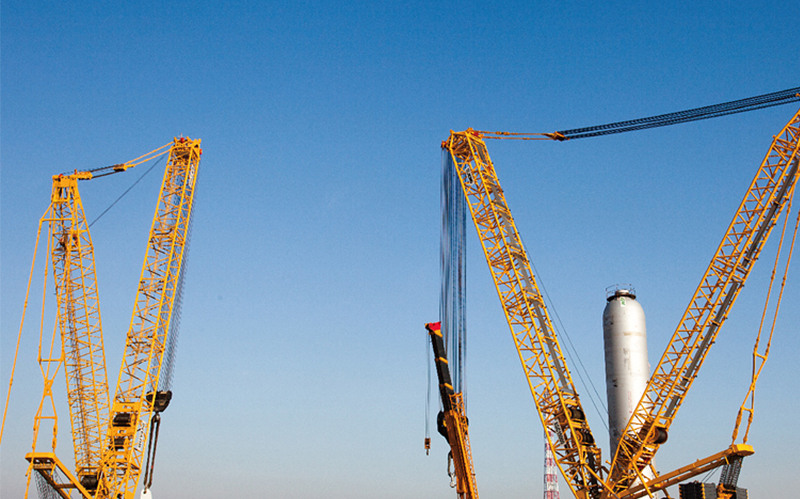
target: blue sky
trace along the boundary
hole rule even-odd
[[[544,132],[653,115],[797,87],[800,66],[793,46],[800,5],[781,2],[639,2],[506,2],[498,4],[407,2],[46,2],[9,0],[1,5],[0,197],[0,389],[5,397],[37,225],[47,205],[52,174],[124,162],[182,135],[204,140],[172,406],[164,415],[154,487],[156,497],[452,497],[445,471],[447,444],[435,434],[431,457],[422,450],[427,353],[423,323],[437,319],[440,144],[452,128]],[[631,281],[647,314],[651,363],[656,363],[771,140],[797,109],[790,105],[702,122],[567,143],[489,142],[489,148],[516,222],[557,313],[600,393],[604,393],[601,321],[605,286]],[[477,483],[483,497],[541,497],[542,431],[474,232],[469,238],[469,292],[468,408]],[[762,261],[720,336],[658,457],[659,470],[669,471],[727,447],[736,409],[744,395],[766,261]],[[751,442],[758,452],[746,462],[739,482],[761,497],[775,497],[800,485],[794,467],[798,438],[785,421],[800,408],[788,379],[796,378],[798,282],[790,280],[783,317],[760,388]],[[160,176],[152,173],[93,227],[109,372],[117,372]],[[0,459],[0,496],[20,497],[41,380],[36,363],[36,330],[25,332]],[[79,186],[91,220],[144,172],[139,169]],[[72,454],[64,410],[59,454]],[[601,414],[589,419],[601,443],[607,440]],[[586,406],[590,389],[580,385]]]

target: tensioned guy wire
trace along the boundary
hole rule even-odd
[[[119,196],[102,212],[88,225],[89,228],[109,211],[116,204],[125,196],[146,176],[164,159],[163,155],[159,160],[155,161],[152,166],[148,169],[136,180]]]
[[[632,120],[623,121],[606,124],[560,131],[556,132],[566,140],[591,137],[664,126],[728,115],[780,105],[800,100],[800,86],[790,89],[738,100],[681,111]]]

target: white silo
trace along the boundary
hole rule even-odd
[[[614,456],[620,438],[646,387],[649,377],[645,315],[632,287],[618,285],[607,289],[607,302],[603,314],[603,326],[609,429],[611,450],[610,459]]]

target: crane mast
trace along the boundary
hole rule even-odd
[[[78,175],[60,175],[53,178],[52,217],[50,221],[51,255],[57,299],[57,323],[62,340],[67,386],[67,394],[73,438],[77,477],[80,481],[99,472],[102,436],[109,409],[109,396],[93,247],[77,185]]]
[[[103,466],[96,498],[133,498],[141,472],[144,455],[144,443],[150,432],[151,417],[165,408],[172,393],[160,389],[159,382],[171,327],[178,323],[176,311],[180,305],[180,288],[186,245],[188,239],[198,166],[201,154],[200,140],[175,139],[171,147],[148,242],[118,382],[104,441]]]
[[[440,322],[425,324],[425,326],[431,340],[443,409],[440,415],[444,428],[443,434],[450,444],[452,459],[454,465],[456,480],[456,486],[458,497],[462,499],[478,499],[478,493],[475,478],[468,433],[468,423],[464,408],[463,394],[454,390],[451,379]]]
[[[62,364],[65,374],[76,474],[71,480],[90,487],[100,469],[102,437],[109,410],[109,395],[93,246],[78,187],[78,181],[91,177],[85,172],[53,176],[50,206],[40,220],[39,233],[46,222],[49,228],[47,242],[52,268],[56,300],[56,318],[53,339],[59,335],[61,348],[57,354],[51,346],[49,354],[43,354],[40,347],[39,359],[46,387],[34,420],[34,450],[43,422],[50,421],[53,429],[52,452],[45,456],[28,455],[31,469],[35,469],[55,489],[63,493],[64,485],[58,478],[65,474],[55,455],[58,425],[51,385]],[[46,408],[48,398],[51,409]]]
[[[540,292],[484,142],[479,132],[469,129],[462,132],[453,132],[441,146],[448,151],[454,163],[505,314],[538,412],[543,423],[557,437],[549,442],[569,486],[578,498],[598,498],[602,491],[601,453],[591,432]]]
[[[660,445],[666,441],[668,430],[706,356],[773,228],[795,188],[798,176],[800,133],[800,111],[798,111],[774,140],[725,234],[664,353],[654,370],[646,389],[623,434],[611,467],[609,479],[617,493],[628,489],[640,475],[640,471],[649,464]]]

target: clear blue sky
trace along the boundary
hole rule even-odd
[[[0,8],[2,108],[0,230],[0,394],[5,397],[39,215],[48,205],[51,174],[124,162],[182,135],[203,138],[203,151],[172,405],[164,415],[154,486],[155,497],[453,498],[445,472],[447,445],[434,431],[431,457],[422,450],[427,353],[423,323],[437,319],[440,144],[452,128],[542,132],[647,116],[783,90],[800,85],[796,41],[800,5],[795,2],[505,2],[489,4],[414,2],[52,2],[5,0]],[[648,317],[651,364],[657,361],[767,148],[797,107],[781,107],[697,123],[566,143],[490,142],[489,147],[520,231],[563,324],[596,386],[604,396],[601,321],[606,285],[633,282]],[[468,385],[470,431],[479,491],[486,498],[542,497],[542,431],[474,232],[469,238]],[[760,287],[747,286],[656,460],[665,472],[725,448],[746,386]],[[785,312],[759,392],[751,441],[758,454],[746,460],[740,483],[759,497],[780,497],[799,486],[796,450],[800,442],[791,419],[800,411],[795,383],[799,342],[798,281],[795,276],[785,299]],[[159,181],[153,173],[93,226],[109,371],[114,384]],[[21,497],[34,410],[41,395],[34,328],[25,333],[0,460],[0,496]],[[92,219],[145,171],[137,170],[80,185],[86,209]],[[592,412],[590,422],[603,447],[608,449],[603,417]],[[61,456],[71,455],[66,410],[62,410]],[[590,389],[580,385],[586,406]]]

